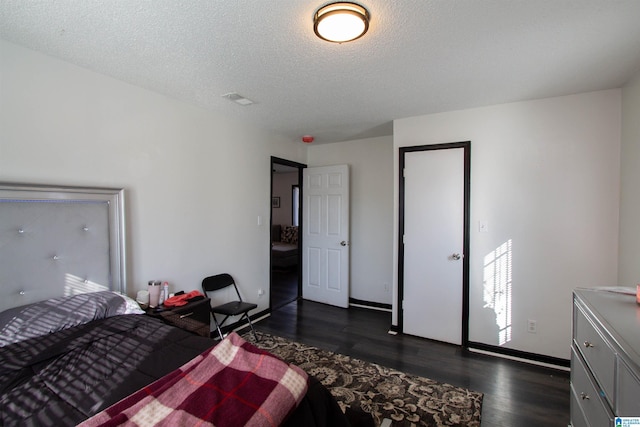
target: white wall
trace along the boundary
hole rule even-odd
[[[576,287],[590,287],[616,284],[617,267],[620,163],[621,90],[605,91],[402,119],[394,121],[394,168],[398,168],[398,147],[471,140],[470,325],[470,341],[498,345],[494,317],[483,310],[483,258],[506,241],[512,239],[512,339],[503,347],[568,359],[571,333],[571,291]],[[532,334],[527,332],[527,319],[537,320],[538,333]],[[479,220],[488,222],[488,233],[478,233]],[[395,182],[395,213],[398,201],[398,174],[394,172]],[[397,321],[397,302],[394,300],[394,321]],[[393,257],[397,261],[397,247]]]
[[[619,271],[619,284],[623,286],[634,286],[640,282],[640,192],[637,188],[640,184],[640,71],[622,90],[622,139],[621,162],[621,197],[620,220]]]
[[[168,280],[173,290],[199,289],[202,278],[213,273],[228,272],[235,276],[246,297],[259,303],[259,310],[268,308],[268,291],[261,299],[257,298],[257,289],[269,289],[270,156],[277,156],[299,161],[305,160],[305,148],[300,144],[285,141],[245,123],[237,123],[207,111],[5,42],[0,40],[0,181],[66,185],[122,187],[126,189],[128,246],[128,293],[133,295],[151,279]],[[257,216],[263,217],[262,226],[257,225]]]
[[[379,137],[332,144],[312,145],[308,147],[307,163],[309,167],[348,164],[350,168],[350,258],[351,263],[350,280],[350,297],[364,301],[391,304],[391,299],[393,240],[393,143],[391,137]]]

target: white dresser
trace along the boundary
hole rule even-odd
[[[571,422],[574,427],[603,427],[614,426],[614,417],[640,417],[640,306],[636,302],[635,296],[625,295],[604,291],[581,289],[574,291],[572,356],[571,363]]]

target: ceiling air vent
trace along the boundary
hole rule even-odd
[[[250,99],[246,98],[239,94],[234,92],[230,92],[221,96],[235,102],[240,105],[245,106],[250,105],[255,103]]]

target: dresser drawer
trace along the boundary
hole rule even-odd
[[[580,422],[586,420],[588,426],[594,427],[609,426],[613,426],[613,417],[606,402],[600,397],[598,388],[594,384],[591,379],[584,364],[574,348],[572,348],[571,371],[571,380],[572,404],[580,408],[582,414],[578,414],[578,408],[572,409],[572,418],[576,413],[579,419],[574,422],[573,417],[571,422],[578,426]]]
[[[572,384],[570,391],[570,413],[571,427],[591,427],[587,421],[583,412],[582,413],[582,408]]]
[[[579,307],[574,312],[574,339],[575,345],[583,356],[586,362],[589,366],[594,376],[606,395],[607,400],[612,404],[614,395],[614,380],[616,364],[616,354],[606,341],[587,318]]]
[[[636,377],[628,367],[622,360],[618,360],[618,380],[616,400],[616,408],[615,408],[617,416],[638,417],[640,414],[640,379]]]

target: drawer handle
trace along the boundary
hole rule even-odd
[[[585,394],[587,393],[581,392],[580,395],[581,399],[584,400],[590,400],[590,399],[589,395]]]
[[[181,320],[183,318],[192,316],[195,313],[191,312],[189,313],[188,313],[180,315]]]
[[[590,342],[586,341],[585,340],[584,345],[587,348],[593,348],[594,346],[595,345]]]

